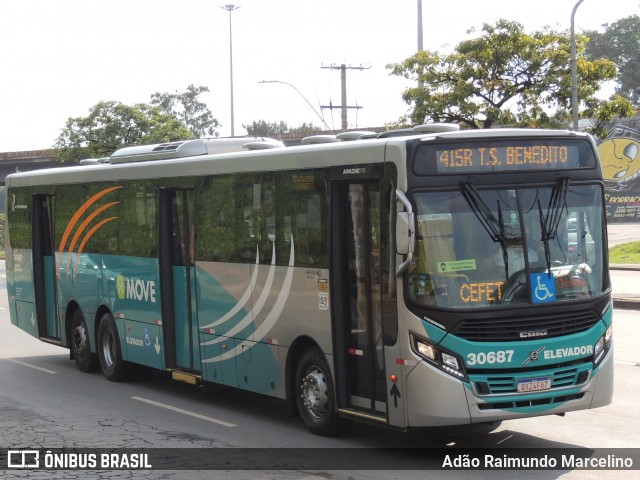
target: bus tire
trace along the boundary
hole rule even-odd
[[[100,318],[98,333],[98,343],[97,347],[100,364],[103,375],[110,381],[118,382],[124,380],[126,376],[127,365],[123,359],[118,332],[114,319],[108,312]]]
[[[300,357],[296,371],[295,383],[296,387],[295,393],[298,410],[309,430],[315,434],[325,436],[336,436],[345,432],[351,426],[351,421],[340,417],[337,412],[335,391],[330,369],[325,357],[319,349],[314,347],[306,350]]]
[[[82,372],[88,373],[96,371],[98,366],[97,355],[91,351],[91,342],[86,323],[82,311],[78,308],[73,313],[71,325],[71,338],[70,347],[72,350],[74,360],[78,369]]]

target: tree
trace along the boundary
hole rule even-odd
[[[249,136],[260,137],[267,137],[282,138],[288,131],[288,127],[285,121],[280,121],[279,123],[273,122],[268,122],[264,120],[260,120],[258,121],[254,121],[250,124],[242,126],[247,130]]]
[[[204,86],[195,87],[192,83],[185,92],[172,94],[155,92],[151,97],[151,104],[159,107],[163,112],[183,121],[195,139],[208,135],[213,136],[216,128],[220,126],[218,120],[214,118],[205,103],[201,102],[198,98],[202,93],[209,92],[209,88]]]
[[[618,68],[618,74],[616,92],[636,105],[640,105],[640,16],[636,15],[631,16],[621,19],[611,24],[603,24],[604,32],[588,31],[584,33],[589,39],[585,52],[589,59],[607,58],[615,62]]]
[[[277,122],[268,122],[264,120],[259,120],[243,126],[247,131],[250,136],[263,137],[271,137],[280,139],[284,137],[302,137],[312,135],[321,132],[321,128],[311,123],[304,123],[297,127],[292,128],[288,127],[287,123],[283,121]]]
[[[289,136],[296,136],[301,137],[308,136],[320,133],[324,131],[323,128],[318,126],[311,123],[307,124],[306,122],[299,126],[289,129]]]
[[[58,162],[77,162],[85,158],[98,158],[108,156],[116,150],[123,147],[140,144],[153,144],[192,138],[190,131],[175,117],[164,112],[158,107],[145,104],[138,104],[131,106],[116,101],[98,102],[90,110],[88,116],[84,117],[69,118],[54,145]]]
[[[489,128],[493,126],[549,127],[566,115],[571,106],[570,37],[568,33],[560,33],[548,28],[528,35],[521,24],[501,19],[495,25],[483,24],[482,36],[459,43],[451,54],[441,54],[437,52],[421,51],[401,63],[388,65],[392,74],[422,82],[423,86],[409,87],[403,94],[404,101],[414,106],[410,115],[410,123],[417,124],[426,121],[458,123],[467,128]],[[581,56],[577,63],[579,77],[578,96],[585,105],[600,109],[611,104],[594,102],[594,96],[603,82],[615,78],[615,64],[608,59],[588,60]],[[582,54],[587,39],[583,36],[577,36],[577,51]],[[618,102],[613,104],[618,114],[624,114],[630,105]]]

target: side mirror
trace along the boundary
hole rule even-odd
[[[396,251],[398,254],[405,255],[413,253],[414,239],[414,214],[407,212],[398,212],[396,222]]]
[[[396,193],[396,199],[405,206],[406,212],[397,212],[396,219],[396,253],[402,255],[408,255],[403,263],[397,266],[395,275],[399,276],[408,268],[413,258],[413,252],[415,240],[415,216],[413,212],[412,206],[405,194],[397,188]]]

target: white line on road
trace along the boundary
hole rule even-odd
[[[132,399],[150,404],[156,406],[177,412],[183,414],[197,418],[217,424],[228,427],[236,427],[237,425],[213,418],[192,412],[176,407],[140,397],[131,397]]]
[[[513,437],[513,435],[509,435],[509,436],[498,442],[497,441],[497,445],[498,445],[508,440]]]
[[[38,366],[32,365],[28,363],[13,359],[6,359],[14,363],[22,365],[28,367],[50,374],[56,374],[57,372],[44,368]]]
[[[619,360],[615,360],[614,363],[617,364],[631,366],[635,366],[640,365],[639,363],[630,361]]]

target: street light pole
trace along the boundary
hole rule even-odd
[[[417,7],[417,21],[418,19],[417,26],[417,48],[419,52],[423,50],[423,23],[422,4],[422,0],[418,0]],[[418,85],[421,89],[424,85],[423,81],[420,78],[418,81]]]
[[[327,124],[322,116],[313,106],[309,101],[302,93],[299,89],[294,86],[294,85],[287,82],[276,80],[264,80],[257,82],[262,84],[273,83],[278,83],[287,85],[295,90],[305,101],[314,112],[317,115],[328,130],[333,131]]]
[[[573,128],[574,132],[578,130],[578,105],[577,82],[577,66],[576,51],[575,28],[575,14],[579,5],[585,0],[579,0],[572,9],[571,18],[571,67],[572,89],[572,106]]]
[[[232,4],[228,4],[220,7],[229,12],[229,36],[230,58],[230,95],[231,125],[231,137],[235,137],[234,122],[234,102],[233,79],[233,59],[232,36],[232,11],[236,10],[240,8],[240,6],[236,6]]]

